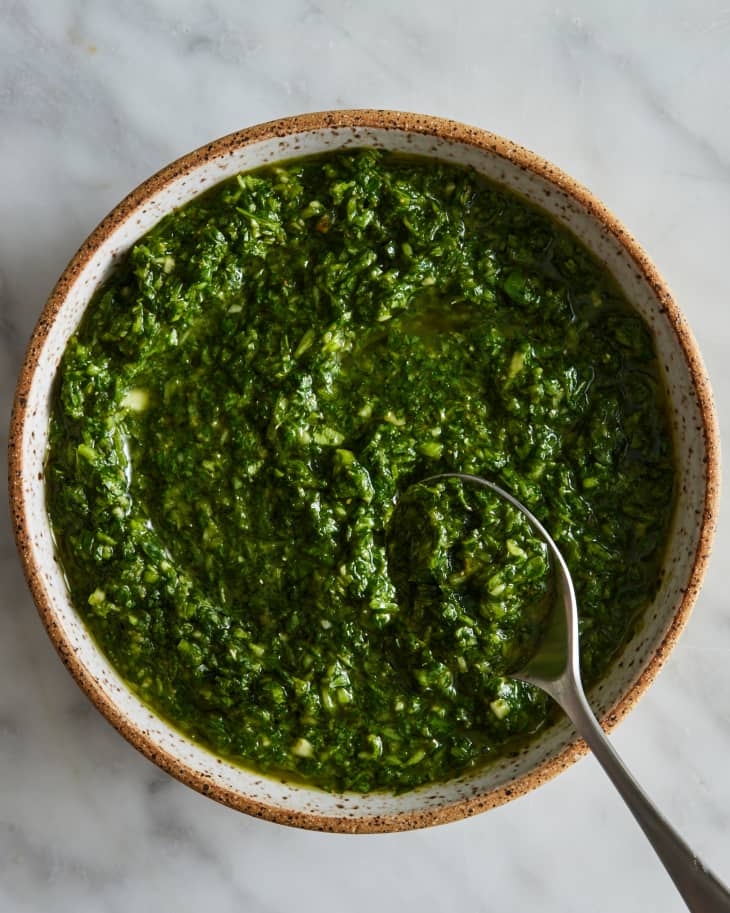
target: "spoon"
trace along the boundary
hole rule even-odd
[[[508,677],[529,683],[543,690],[558,703],[588,745],[633,814],[692,913],[730,913],[730,893],[711,871],[707,869],[649,799],[626,768],[597,721],[587,701],[581,679],[579,660],[577,605],[572,579],[565,561],[553,539],[535,516],[517,499],[494,483],[478,476],[461,473],[443,473],[424,479],[424,483],[450,478],[457,479],[491,490],[522,512],[547,546],[554,567],[557,594],[562,610],[554,610],[537,650],[520,670],[508,673]]]

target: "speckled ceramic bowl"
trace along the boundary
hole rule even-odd
[[[93,643],[70,602],[54,550],[45,507],[44,467],[51,386],[63,351],[93,293],[128,247],[167,213],[234,173],[268,163],[345,147],[377,146],[466,164],[539,204],[575,233],[604,261],[653,331],[669,393],[679,457],[678,505],[661,588],[641,627],[590,698],[609,730],[632,706],[657,674],[688,618],[706,567],[718,495],[718,434],[709,385],[695,342],[664,281],[632,236],[585,188],[539,157],[493,134],[451,121],[402,113],[365,110],[319,113],[265,124],[225,137],[176,161],[134,190],[91,234],[60,278],[38,322],[19,378],[10,436],[10,497],[18,548],[35,602],[61,659],[88,696],[120,733],[156,764],[185,783],[227,805],[276,822],[322,830],[348,832],[395,831],[446,822],[489,809],[535,788],[574,762],[585,750],[566,721],[550,729],[515,758],[505,759],[480,772],[401,795],[332,795],[247,772],[213,756],[158,719],[133,695]]]

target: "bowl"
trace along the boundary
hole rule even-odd
[[[512,757],[503,757],[488,767],[452,780],[401,794],[333,794],[239,768],[209,753],[152,713],[124,683],[94,643],[70,601],[57,559],[45,506],[44,459],[47,443],[51,388],[64,349],[93,294],[128,248],[170,211],[240,171],[309,154],[368,145],[465,164],[539,205],[575,234],[604,262],[652,331],[668,393],[678,460],[678,499],[659,591],[635,634],[589,697],[605,728],[610,730],[632,707],[665,662],[690,614],[707,564],[718,498],[719,462],[718,430],[708,380],[694,339],[667,286],[643,250],[606,207],[577,182],[540,157],[494,134],[449,120],[391,111],[352,110],[317,113],[270,122],[226,136],[175,161],[135,189],[93,231],[60,277],[35,328],[19,378],[11,424],[9,461],[11,506],[18,549],[35,603],[61,660],[98,709],[127,740],[169,774],[206,795],[236,809],[280,823],[325,831],[354,832],[397,831],[446,822],[493,808],[545,783],[586,751],[566,719],[547,730]]]

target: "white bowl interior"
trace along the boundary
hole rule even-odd
[[[419,813],[506,786],[560,753],[575,736],[565,721],[548,730],[514,758],[506,758],[471,776],[400,795],[334,795],[265,777],[217,759],[158,718],[130,692],[91,639],[70,601],[54,552],[45,505],[45,487],[41,481],[48,429],[51,384],[68,338],[73,333],[93,293],[121,255],[164,215],[230,175],[271,162],[347,147],[375,146],[449,160],[470,166],[540,205],[573,231],[608,265],[630,300],[652,327],[672,406],[679,466],[678,502],[662,586],[641,627],[591,697],[595,709],[603,715],[632,687],[664,638],[682,599],[695,559],[702,518],[706,482],[700,410],[685,357],[657,295],[616,238],[572,196],[552,182],[493,153],[461,142],[393,129],[351,127],[311,131],[259,141],[214,157],[168,184],[118,225],[80,272],[44,342],[29,393],[22,443],[24,490],[31,552],[61,633],[91,678],[134,726],[152,742],[215,785],[289,812],[311,813],[336,818]]]

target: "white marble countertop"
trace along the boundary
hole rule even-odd
[[[4,439],[14,382],[28,336],[54,280],[87,233],[128,190],[168,161],[218,135],[277,116],[334,107],[390,107],[449,116],[491,129],[533,148],[587,184],[631,227],[666,275],[699,340],[712,376],[722,424],[730,423],[730,321],[727,248],[730,229],[730,10],[718,0],[516,3],[350,0],[276,0],[265,4],[168,0],[0,0],[0,425]],[[56,658],[27,594],[4,511],[0,513],[0,911],[75,913],[215,910],[219,913],[425,911],[600,913],[684,910],[646,842],[591,757],[526,798],[474,819],[423,832],[373,837],[338,837],[296,831],[260,822],[218,806],[165,776],[127,745],[88,703]],[[730,881],[730,610],[723,570],[730,547],[730,519],[719,530],[713,564],[689,627],[661,676],[612,738],[667,815],[723,878]]]

